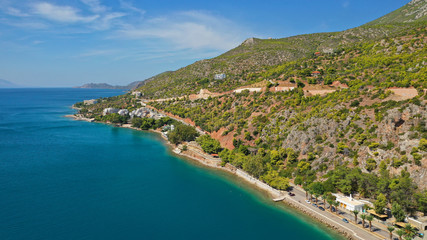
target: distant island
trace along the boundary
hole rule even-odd
[[[2,79],[0,79],[0,88],[17,88],[22,87],[12,82]]]
[[[136,88],[142,81],[135,81],[125,86],[113,85],[112,85],[105,83],[91,83],[85,84],[81,86],[74,87],[74,88],[78,88],[97,89],[124,89],[128,90]]]

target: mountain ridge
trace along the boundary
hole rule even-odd
[[[0,88],[20,88],[21,86],[12,82],[2,79],[0,79]]]
[[[248,73],[262,71],[269,67],[313,56],[315,52],[319,51],[327,54],[336,52],[345,47],[367,41],[374,41],[399,35],[411,31],[425,21],[425,15],[408,22],[409,17],[404,18],[405,22],[399,16],[404,15],[403,10],[416,7],[422,9],[427,8],[426,0],[416,0],[383,17],[361,26],[343,31],[322,33],[306,34],[277,39],[265,39],[251,38],[247,39],[240,45],[214,58],[201,60],[177,70],[163,73],[152,77],[142,85],[138,86],[139,90],[145,92],[145,96],[149,98],[179,97],[186,93],[195,94],[203,88],[213,91],[228,91],[238,87],[254,83],[258,80],[248,80],[250,77]],[[227,75],[226,81],[217,81],[213,79],[215,74],[223,73]]]
[[[115,85],[111,85],[107,83],[88,83],[81,86],[74,87],[74,88],[78,88],[95,89],[119,89],[130,90],[135,88],[143,81],[135,81],[125,86]]]

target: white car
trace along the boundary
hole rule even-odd
[[[306,203],[310,204],[311,202],[309,200],[305,200]]]

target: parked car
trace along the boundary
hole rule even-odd
[[[318,208],[323,211],[325,211],[325,209],[323,207],[319,206]]]
[[[316,207],[318,206],[314,203],[312,203],[312,206]]]
[[[309,200],[305,200],[306,203],[310,204],[311,202]]]
[[[343,218],[342,221],[346,223],[350,223],[349,222],[346,218]]]
[[[295,194],[291,192],[289,192],[290,197],[291,196],[295,196]]]

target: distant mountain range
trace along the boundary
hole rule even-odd
[[[97,89],[125,89],[129,90],[134,88],[138,86],[141,82],[142,81],[136,81],[124,86],[120,86],[116,85],[116,86],[105,83],[90,83],[80,86],[74,88],[78,88]]]
[[[16,84],[6,80],[2,79],[0,79],[0,88],[16,88],[23,87]]]

